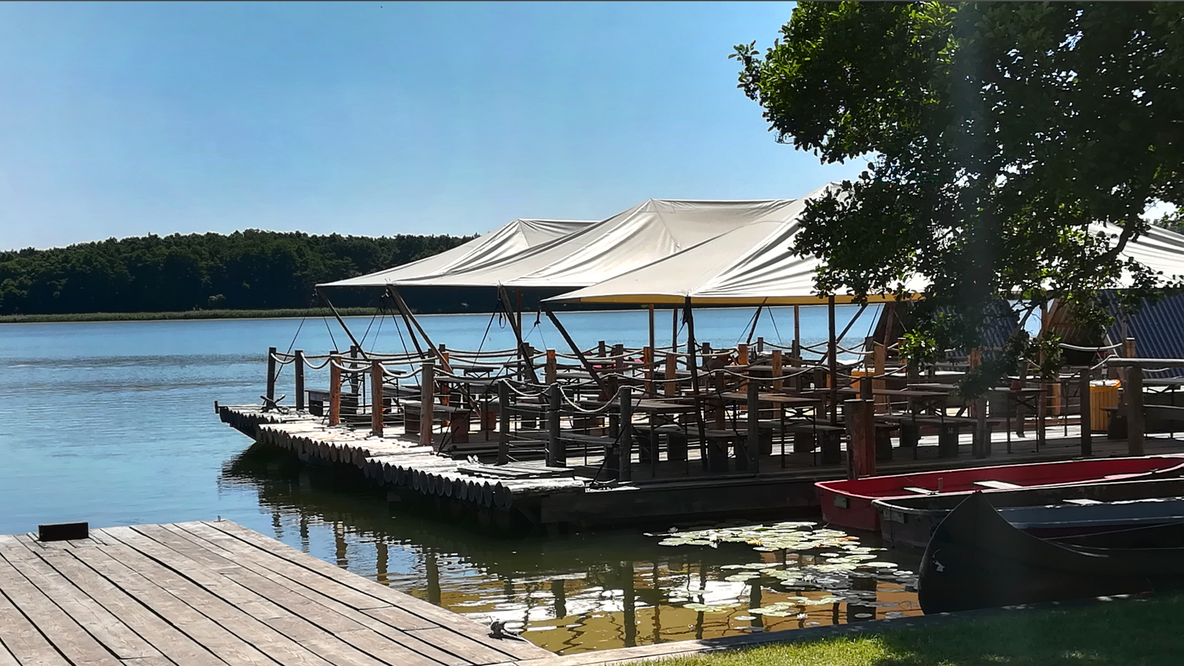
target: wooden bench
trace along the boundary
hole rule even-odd
[[[448,415],[451,439],[454,444],[464,444],[469,442],[469,435],[471,410],[464,407],[449,405],[432,404],[433,422],[442,421],[436,415]],[[404,426],[406,434],[411,435],[419,434],[421,430],[422,403],[418,401],[403,401]]]
[[[308,410],[310,414],[320,417],[328,415],[328,404],[330,400],[330,390],[306,389],[308,400]],[[348,393],[343,391],[340,395],[340,415],[354,415],[358,413],[359,397],[358,393]]]

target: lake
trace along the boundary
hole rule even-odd
[[[472,534],[443,522],[391,510],[383,496],[358,481],[299,466],[290,457],[251,446],[250,440],[218,421],[212,403],[257,403],[264,387],[266,347],[302,349],[311,354],[349,346],[338,324],[320,319],[0,324],[0,458],[0,534],[34,531],[38,523],[85,520],[96,527],[223,518],[232,520],[350,570],[459,612],[524,624],[527,638],[557,653],[919,613],[910,575],[914,560],[805,525],[783,525],[770,531],[780,538],[821,544],[811,551],[759,550],[746,543],[752,527],[739,524],[695,538],[621,531],[563,538],[499,539]],[[441,315],[420,319],[434,341],[456,349],[508,349],[514,336],[505,323],[487,315]],[[566,327],[582,348],[603,340],[637,346],[646,344],[648,324],[645,311],[560,314]],[[697,311],[696,338],[722,348],[747,338],[753,309]],[[393,319],[351,318],[348,324],[369,350],[401,353],[405,347]],[[792,310],[779,308],[763,312],[754,335],[787,345],[793,336]],[[559,332],[530,313],[523,322],[534,347],[564,349]],[[802,343],[813,344],[826,338],[826,308],[801,308]],[[875,316],[872,307],[850,328],[847,345],[862,341]],[[656,329],[660,346],[671,340],[671,312],[659,310]],[[276,392],[291,397],[291,377],[284,375]],[[839,307],[840,329],[858,309]],[[325,381],[311,374],[310,385]]]

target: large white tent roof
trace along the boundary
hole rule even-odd
[[[826,298],[817,296],[813,280],[820,261],[817,257],[796,257],[790,252],[800,225],[796,218],[788,221],[758,223],[739,228],[676,254],[588,287],[547,299],[553,302],[644,304],[677,304],[690,298],[693,304],[712,305],[769,305],[814,304],[826,302]],[[1154,227],[1125,247],[1120,256],[1133,258],[1170,278],[1184,275],[1184,236],[1158,227]],[[1115,243],[1120,230],[1113,225],[1095,224],[1089,229],[1094,233],[1107,233]],[[906,290],[917,294],[927,285],[918,276],[905,285]],[[894,300],[894,295],[868,295],[870,303]],[[851,292],[835,294],[838,303],[851,302]],[[800,213],[805,206],[802,201],[794,207]],[[1129,285],[1129,276],[1124,276],[1124,286]]]
[[[320,285],[326,287],[379,287],[404,281],[428,278],[459,270],[470,270],[501,262],[532,248],[544,245],[594,224],[594,221],[517,219],[499,228],[444,252],[422,259],[374,273]]]
[[[726,233],[757,223],[786,221],[795,218],[800,207],[798,200],[703,201],[653,199],[563,238],[553,243],[537,247],[504,260],[479,267],[452,271],[435,277],[405,281],[408,286],[505,286],[525,288],[577,288],[591,285],[654,262]]]

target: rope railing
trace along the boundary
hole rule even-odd
[[[1095,352],[1099,353],[1105,351],[1111,351],[1120,348],[1123,343],[1116,343],[1111,345],[1092,347],[1074,345],[1062,342],[1058,344],[1060,348],[1072,351],[1087,352]]]

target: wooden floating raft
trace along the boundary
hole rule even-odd
[[[30,535],[0,535],[0,664],[63,666],[140,664],[144,666],[254,664],[316,666],[477,666],[549,658],[552,653],[522,640],[490,638],[488,629],[467,618],[356,575],[228,521],[92,529],[88,538],[43,543]]]
[[[219,406],[219,415],[222,421],[251,436],[258,442],[290,451],[306,459],[328,463],[343,464],[359,468],[365,476],[380,485],[408,489],[423,495],[445,497],[475,504],[479,507],[505,509],[545,496],[561,493],[582,493],[587,482],[575,478],[573,470],[530,466],[487,466],[434,454],[430,447],[392,437],[379,438],[345,428],[321,425],[319,418],[263,411],[257,406]]]

